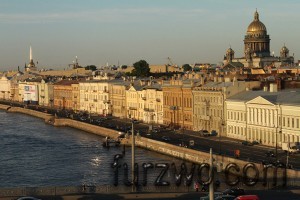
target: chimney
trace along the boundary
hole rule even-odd
[[[270,92],[278,92],[277,85],[276,83],[271,83],[270,86]]]

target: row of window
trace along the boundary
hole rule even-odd
[[[192,98],[186,97],[182,97],[184,98],[178,97],[164,96],[164,105],[171,105],[180,106],[187,107],[191,108],[192,106]]]
[[[80,85],[80,90],[92,91],[96,90],[97,91],[107,91],[108,87],[106,86],[92,86]]]

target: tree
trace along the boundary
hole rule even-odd
[[[144,60],[141,60],[133,64],[134,70],[133,68],[132,75],[140,77],[146,77],[150,75],[150,68],[148,63]]]
[[[86,70],[90,70],[95,71],[97,70],[97,67],[94,65],[89,65],[85,67]]]
[[[182,65],[182,67],[184,71],[184,72],[192,70],[192,68],[189,64],[186,64]]]
[[[122,64],[121,69],[127,69],[128,66],[127,65],[123,65]]]

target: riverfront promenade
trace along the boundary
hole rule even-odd
[[[137,136],[136,139],[136,145],[147,149],[175,157],[185,160],[188,160],[192,162],[200,164],[208,161],[208,153],[202,152],[192,149],[181,147],[163,142],[143,137]],[[11,107],[7,112],[18,112],[23,113],[42,118],[46,121],[50,119],[54,119],[53,125],[64,126],[69,126],[90,132],[95,131],[93,130],[98,130],[100,135],[106,136],[107,135],[112,136],[111,134],[117,134],[117,131],[94,125],[74,120],[63,118],[54,118],[54,116],[50,115],[46,113],[22,108],[18,107]],[[214,158],[217,165],[220,159],[224,164],[222,169],[224,170],[225,165],[229,162],[235,162],[242,167],[247,163],[247,162],[232,158],[227,158],[224,156],[215,155]],[[291,173],[294,173],[294,170],[288,170],[288,178],[292,186],[296,184],[298,179],[297,176],[291,175]],[[127,145],[131,145],[130,140],[131,139],[122,141]],[[113,193],[122,193],[119,186]],[[2,109],[6,110],[9,106],[3,106]],[[130,190],[126,191],[130,193]],[[21,194],[26,194],[24,193],[18,193]],[[98,132],[93,132],[96,134]],[[111,132],[107,132],[110,130]],[[154,192],[155,190],[151,191]]]

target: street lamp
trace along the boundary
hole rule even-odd
[[[132,175],[132,181],[133,189],[134,189],[135,173],[134,167],[135,163],[135,141],[134,130],[134,126],[135,120],[131,118],[131,114],[129,114],[129,118],[131,119],[132,129],[132,161],[131,165]]]

